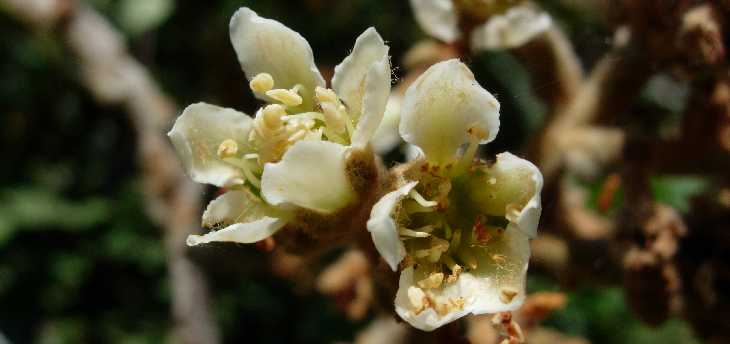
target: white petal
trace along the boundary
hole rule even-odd
[[[358,119],[352,139],[353,147],[364,147],[373,135],[382,119],[390,92],[391,84],[390,66],[388,53],[389,49],[375,29],[371,27],[358,37],[351,54],[335,67],[335,72],[332,82],[333,89],[348,107],[351,115]]]
[[[244,7],[239,9],[233,16],[230,23],[230,38],[240,63],[249,80],[261,73],[268,73],[274,78],[274,88],[281,89],[289,89],[298,84],[304,86],[303,92],[313,92],[315,86],[325,87],[325,82],[315,64],[311,48],[306,40],[298,33],[290,29],[277,21],[260,17],[252,10]],[[302,94],[303,98],[311,98],[313,94]],[[258,97],[265,99],[265,95],[257,94]]]
[[[412,84],[406,92],[401,111],[401,119],[399,130],[404,140],[420,147],[424,152],[428,160],[437,163],[443,163],[453,160],[459,147],[470,139],[467,132],[472,127],[487,135],[479,143],[491,142],[496,136],[499,128],[499,104],[494,97],[477,83],[468,67],[455,59],[434,64]]]
[[[241,223],[237,223],[226,227],[222,229],[205,234],[201,236],[197,235],[190,235],[187,239],[187,246],[193,246],[213,242],[225,242],[248,243],[254,243],[264,239],[274,234],[286,224],[286,220],[280,218],[264,217],[253,222]]]
[[[505,49],[519,47],[545,31],[551,26],[551,19],[549,15],[531,6],[517,6],[512,8],[502,15],[496,15],[491,18],[485,23],[475,28],[472,33],[472,50]]]
[[[203,214],[202,219],[202,226],[207,227],[226,226],[235,223],[242,223],[251,222],[267,216],[274,217],[279,217],[277,211],[246,189],[242,190],[230,190],[210,202]]]
[[[222,229],[211,232],[202,236],[192,235],[188,237],[188,245],[195,245],[217,241],[226,241],[244,243],[254,243],[272,235],[286,223],[285,214],[272,208],[247,190],[231,190],[211,201],[204,213],[202,221],[204,227],[226,227]]]
[[[410,3],[415,15],[416,20],[421,27],[426,33],[447,43],[453,42],[461,35],[458,26],[458,16],[453,4],[452,0],[411,0]]]
[[[499,241],[490,244],[488,249],[479,255],[479,267],[469,272],[461,273],[455,283],[444,283],[440,289],[420,289],[414,279],[414,269],[410,267],[401,273],[398,290],[395,300],[395,306],[397,314],[412,326],[425,331],[430,331],[468,314],[477,314],[492,313],[515,310],[523,303],[525,296],[525,278],[530,254],[528,237],[521,232],[513,228],[508,228]],[[462,308],[452,306],[446,314],[441,315],[433,308],[427,308],[418,313],[420,305],[414,305],[408,295],[408,290],[418,288],[423,293],[428,293],[430,298],[438,304],[451,304],[450,300],[463,300],[464,304]],[[516,292],[510,299],[503,296],[504,291]],[[499,255],[500,262],[498,265],[492,257],[495,253]]]
[[[506,177],[507,188],[522,189],[523,192],[528,191],[527,197],[521,198],[529,198],[517,215],[513,224],[520,230],[531,238],[536,237],[538,224],[541,213],[541,192],[543,184],[543,178],[538,168],[533,164],[508,152],[505,152],[497,155],[497,159],[492,168],[499,180],[501,175]]]
[[[525,280],[529,262],[530,254],[529,237],[517,228],[515,224],[509,224],[500,239],[489,243],[484,251],[477,255],[479,263],[477,269],[469,272],[478,283],[478,289],[474,290],[475,294],[479,296],[470,307],[471,312],[475,314],[495,313],[514,310],[520,307],[525,297]],[[506,299],[503,295],[504,291],[513,291],[518,294]]]
[[[189,105],[178,118],[168,134],[187,172],[194,181],[223,187],[243,183],[243,176],[241,171],[237,168],[220,160],[217,155],[217,149],[224,140],[231,139],[237,142],[240,150],[248,147],[247,141],[252,125],[252,119],[243,113],[231,109],[203,103]]]
[[[400,120],[400,109],[403,97],[392,94],[388,100],[384,116],[379,126],[371,140],[371,144],[374,150],[378,154],[383,155],[391,151],[402,142],[398,131],[398,127]]]
[[[327,141],[299,141],[288,149],[280,161],[276,163],[267,163],[264,168],[262,179],[262,195],[269,204],[276,205],[293,205],[324,213],[332,213],[348,205],[355,195],[346,173],[346,159],[347,147]]]
[[[396,271],[399,263],[405,256],[405,248],[399,237],[396,223],[392,217],[394,210],[402,198],[406,196],[418,183],[414,181],[407,184],[383,196],[373,207],[367,225],[367,229],[371,233],[372,239],[377,250],[394,272]]]
[[[471,179],[469,187],[471,202],[487,215],[505,217],[510,221],[520,230],[531,238],[536,236],[537,227],[541,211],[541,191],[543,183],[542,175],[537,167],[528,161],[505,152],[498,155],[495,163],[485,170],[485,174]]]

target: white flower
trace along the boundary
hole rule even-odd
[[[543,12],[527,1],[497,0],[468,0],[464,1],[446,0],[411,0],[411,6],[415,13],[416,20],[426,33],[447,43],[452,43],[462,36],[459,26],[459,15],[465,16],[482,23],[474,28],[470,35],[472,49],[476,51],[483,50],[508,49],[521,46],[548,29],[551,24],[550,16]]]
[[[400,133],[406,141],[419,147],[423,152],[423,158],[396,168],[396,189],[382,197],[373,207],[367,226],[379,253],[393,270],[401,269],[399,288],[395,300],[396,312],[415,328],[430,331],[467,314],[492,313],[513,310],[520,306],[525,296],[525,276],[530,254],[529,239],[535,236],[541,210],[540,197],[543,177],[534,165],[509,153],[498,154],[493,164],[474,159],[478,146],[494,139],[499,127],[499,102],[475,81],[471,71],[458,60],[449,60],[432,66],[412,84],[406,93],[401,114]]]
[[[177,120],[169,135],[190,177],[195,181],[227,188],[228,192],[211,202],[203,217],[204,226],[219,230],[200,236],[191,236],[188,241],[190,245],[215,241],[255,242],[271,235],[295,219],[298,209],[324,214],[332,214],[348,206],[358,196],[346,166],[356,151],[365,151],[383,117],[390,90],[391,77],[388,47],[372,27],[358,37],[351,53],[336,67],[330,90],[315,65],[311,47],[302,36],[277,21],[260,17],[249,8],[241,8],[233,16],[230,23],[230,39],[255,96],[267,103],[258,110],[254,119],[238,111],[202,103],[190,105]]]

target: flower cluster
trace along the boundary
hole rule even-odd
[[[202,103],[189,105],[177,120],[169,135],[189,175],[194,181],[226,188],[227,192],[211,202],[203,215],[203,225],[216,230],[202,236],[192,235],[187,239],[190,245],[219,241],[250,243],[262,240],[290,223],[297,222],[300,211],[309,211],[318,214],[333,214],[350,205],[358,196],[356,179],[367,173],[349,168],[353,159],[367,159],[367,146],[382,118],[390,91],[391,77],[388,47],[372,27],[359,36],[351,53],[337,67],[329,89],[314,63],[312,50],[306,40],[296,32],[274,20],[262,18],[249,8],[240,8],[230,21],[230,38],[253,93],[266,104],[257,111],[254,118],[235,110]]]
[[[399,288],[395,296],[395,310],[408,324],[428,331],[468,314],[494,313],[516,309],[524,300],[525,275],[530,254],[529,239],[535,236],[540,212],[541,173],[530,163],[509,153],[498,154],[493,162],[477,159],[478,147],[495,139],[499,128],[499,102],[477,83],[468,67],[456,59],[434,64],[408,88],[400,106],[399,135],[420,151],[418,158],[392,168],[388,179],[367,178],[378,173],[366,162],[374,159],[369,144],[383,118],[390,91],[390,67],[387,46],[373,28],[367,30],[357,39],[352,52],[337,68],[329,89],[313,62],[312,51],[304,38],[276,21],[259,17],[251,9],[241,8],[230,21],[231,40],[255,95],[266,103],[252,118],[236,110],[200,103],[188,106],[168,133],[189,175],[196,181],[224,188],[228,191],[211,202],[203,215],[203,225],[215,231],[188,237],[189,246],[216,241],[251,243],[268,237],[288,225],[307,227],[314,232],[322,229],[308,222],[323,220],[337,223],[337,230],[347,232],[338,222],[353,215],[342,210],[352,208],[370,218],[359,223],[346,219],[354,230],[368,230],[381,257],[395,271],[400,271]],[[371,202],[362,202],[362,190],[371,190]]]
[[[460,29],[460,23],[465,20],[476,24],[472,31],[468,33],[472,49],[476,51],[506,49],[518,47],[526,43],[549,28],[551,24],[551,19],[547,14],[539,10],[530,1],[518,0],[410,0],[418,23],[428,34],[447,43],[451,43],[459,39],[464,33]]]

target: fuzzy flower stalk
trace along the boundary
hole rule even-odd
[[[499,103],[491,94],[480,86],[467,66],[455,59],[433,65],[410,86],[403,99],[399,131],[404,140],[422,150],[421,158],[393,168],[394,183],[390,191],[373,206],[367,228],[379,253],[394,271],[400,271],[399,287],[395,299],[395,309],[400,317],[416,328],[429,331],[469,314],[497,313],[517,309],[525,299],[525,280],[530,254],[529,239],[535,236],[541,209],[540,194],[543,182],[541,173],[532,163],[506,152],[497,155],[495,161],[483,161],[476,158],[478,147],[495,139],[499,128]]]
[[[260,17],[249,8],[240,8],[230,20],[230,39],[254,95],[265,103],[252,118],[236,110],[198,102],[187,107],[168,134],[189,176],[197,182],[224,188],[226,192],[211,202],[203,214],[203,226],[214,230],[204,235],[191,235],[188,239],[189,246],[221,241],[251,243],[265,239],[285,227],[299,229],[309,238],[326,238],[343,234],[340,228],[357,216],[356,212],[373,191],[379,173],[369,143],[383,116],[390,91],[391,79],[388,47],[372,27],[358,37],[351,53],[337,66],[329,89],[314,62],[313,53],[307,41],[300,35],[277,21]]]
[[[548,29],[551,25],[551,20],[549,15],[542,11],[532,2],[524,0],[409,0],[417,21],[426,33],[446,43],[452,43],[465,37],[469,39],[470,45],[473,51],[509,49],[518,47],[525,44]],[[463,32],[463,27],[471,27],[471,32]]]

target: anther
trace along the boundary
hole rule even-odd
[[[286,106],[297,106],[302,104],[303,100],[301,96],[294,91],[290,90],[282,89],[273,89],[266,92],[266,95],[282,103]]]
[[[269,91],[273,88],[274,82],[273,78],[270,74],[266,73],[260,73],[250,80],[249,85],[252,91],[259,93],[265,93]]]
[[[410,302],[414,307],[415,310],[413,312],[417,315],[423,311],[430,306],[427,298],[423,290],[417,287],[412,286],[407,289],[407,295]]]
[[[344,113],[339,110],[335,103],[329,102],[323,102],[320,104],[324,116],[326,125],[333,131],[338,134],[344,132],[346,128],[345,117]]]
[[[515,289],[510,287],[506,287],[501,290],[500,297],[500,301],[506,304],[510,303],[518,293],[519,292]]]
[[[225,158],[234,156],[238,151],[238,145],[234,140],[230,139],[225,139],[219,146],[217,152],[218,157],[222,159]]]
[[[278,104],[271,104],[264,107],[263,112],[263,118],[265,125],[271,129],[276,129],[280,127],[282,123],[282,116],[286,114],[284,107]]]
[[[427,277],[422,280],[418,281],[417,283],[421,288],[426,289],[432,289],[439,288],[443,282],[444,278],[444,274],[441,272],[432,273]]]
[[[333,90],[321,87],[319,87],[319,86],[315,88],[315,95],[318,101],[321,103],[327,102],[336,103],[338,102],[338,98],[336,94]]]

